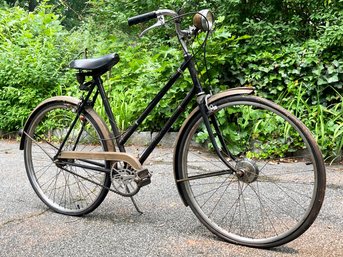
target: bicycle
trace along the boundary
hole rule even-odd
[[[192,100],[196,99],[196,106],[183,123],[176,139],[173,164],[176,187],[185,206],[189,206],[199,220],[213,233],[225,241],[252,247],[267,248],[278,246],[294,240],[308,229],[317,217],[324,199],[326,178],[324,162],[319,148],[311,134],[302,122],[285,109],[270,101],[254,95],[254,88],[246,87],[233,88],[213,95],[202,87],[196,68],[194,57],[188,49],[187,40],[202,32],[206,33],[205,41],[213,28],[214,18],[209,9],[194,13],[193,25],[186,29],[181,29],[181,20],[186,15],[164,9],[132,17],[128,21],[130,26],[157,18],[157,23],[142,32],[164,25],[166,15],[175,25],[175,31],[185,59],[175,73],[133,124],[122,134],[118,128],[100,77],[110,70],[119,60],[118,54],[111,54],[98,58],[73,60],[69,66],[77,70],[76,74],[83,96],[79,99],[68,96],[57,96],[45,100],[34,109],[23,128],[20,149],[24,151],[25,167],[32,187],[41,200],[51,209],[62,214],[79,216],[88,214],[99,206],[109,191],[131,198],[139,211],[132,197],[143,187],[151,183],[151,173],[143,167],[144,162]],[[126,153],[125,144],[161,99],[187,69],[194,85],[158,134],[138,158]],[[108,119],[111,130],[93,109],[99,94]]]

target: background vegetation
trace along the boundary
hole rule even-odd
[[[209,8],[215,12],[217,21],[216,29],[208,42],[207,55],[209,68],[207,72],[204,66],[199,66],[205,84],[216,90],[233,87],[250,85],[256,87],[259,94],[277,102],[294,113],[305,122],[314,134],[327,158],[332,159],[338,158],[342,154],[343,138],[343,0],[215,0],[211,1],[151,0],[98,0],[81,1],[59,0],[44,1],[32,0],[0,1],[0,130],[4,133],[12,132],[22,127],[29,113],[41,101],[49,96],[62,94],[79,95],[78,86],[75,82],[73,72],[67,69],[69,61],[78,57],[85,47],[89,50],[89,55],[96,56],[117,51],[122,59],[105,79],[105,84],[110,96],[112,105],[121,129],[125,129],[170,76],[182,59],[171,28],[167,27],[152,31],[144,39],[138,39],[136,35],[150,24],[143,24],[130,28],[126,25],[128,17],[160,8],[181,9],[185,12]],[[190,85],[189,77],[185,76],[185,80],[172,90],[168,98],[162,102],[159,109],[143,125],[142,130],[158,130],[175,107],[180,98]],[[200,43],[194,42],[195,49]],[[201,54],[197,60],[203,60]],[[180,122],[173,129],[177,130]],[[97,110],[101,113],[101,109],[97,106]]]

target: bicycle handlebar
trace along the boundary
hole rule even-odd
[[[211,12],[206,9],[199,12],[194,16],[193,21],[193,26],[186,30],[182,30],[181,27],[180,19],[183,15],[178,15],[178,13],[172,10],[168,9],[159,9],[159,10],[142,14],[132,17],[128,19],[128,25],[130,26],[151,20],[156,18],[157,22],[153,25],[141,32],[139,36],[141,37],[148,31],[157,27],[159,27],[165,24],[164,16],[171,16],[175,24],[176,33],[185,53],[188,54],[187,46],[184,40],[185,36],[189,37],[194,35],[200,30],[209,32],[212,28],[213,20],[213,16]]]
[[[154,10],[153,12],[151,12],[135,16],[128,19],[128,25],[130,26],[134,25],[151,20],[152,19],[157,18],[157,14]]]

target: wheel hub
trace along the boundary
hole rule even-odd
[[[259,170],[256,164],[253,160],[249,159],[245,159],[238,162],[237,163],[235,167],[239,171],[236,173],[237,179],[245,183],[251,183],[257,180],[259,174]]]

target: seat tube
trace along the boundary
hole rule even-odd
[[[109,121],[116,143],[117,146],[120,152],[125,152],[125,148],[124,146],[120,144],[120,132],[116,123],[115,120],[108,98],[104,89],[102,81],[100,77],[95,77],[94,80],[98,87],[100,95],[102,99],[106,114],[108,115]]]

